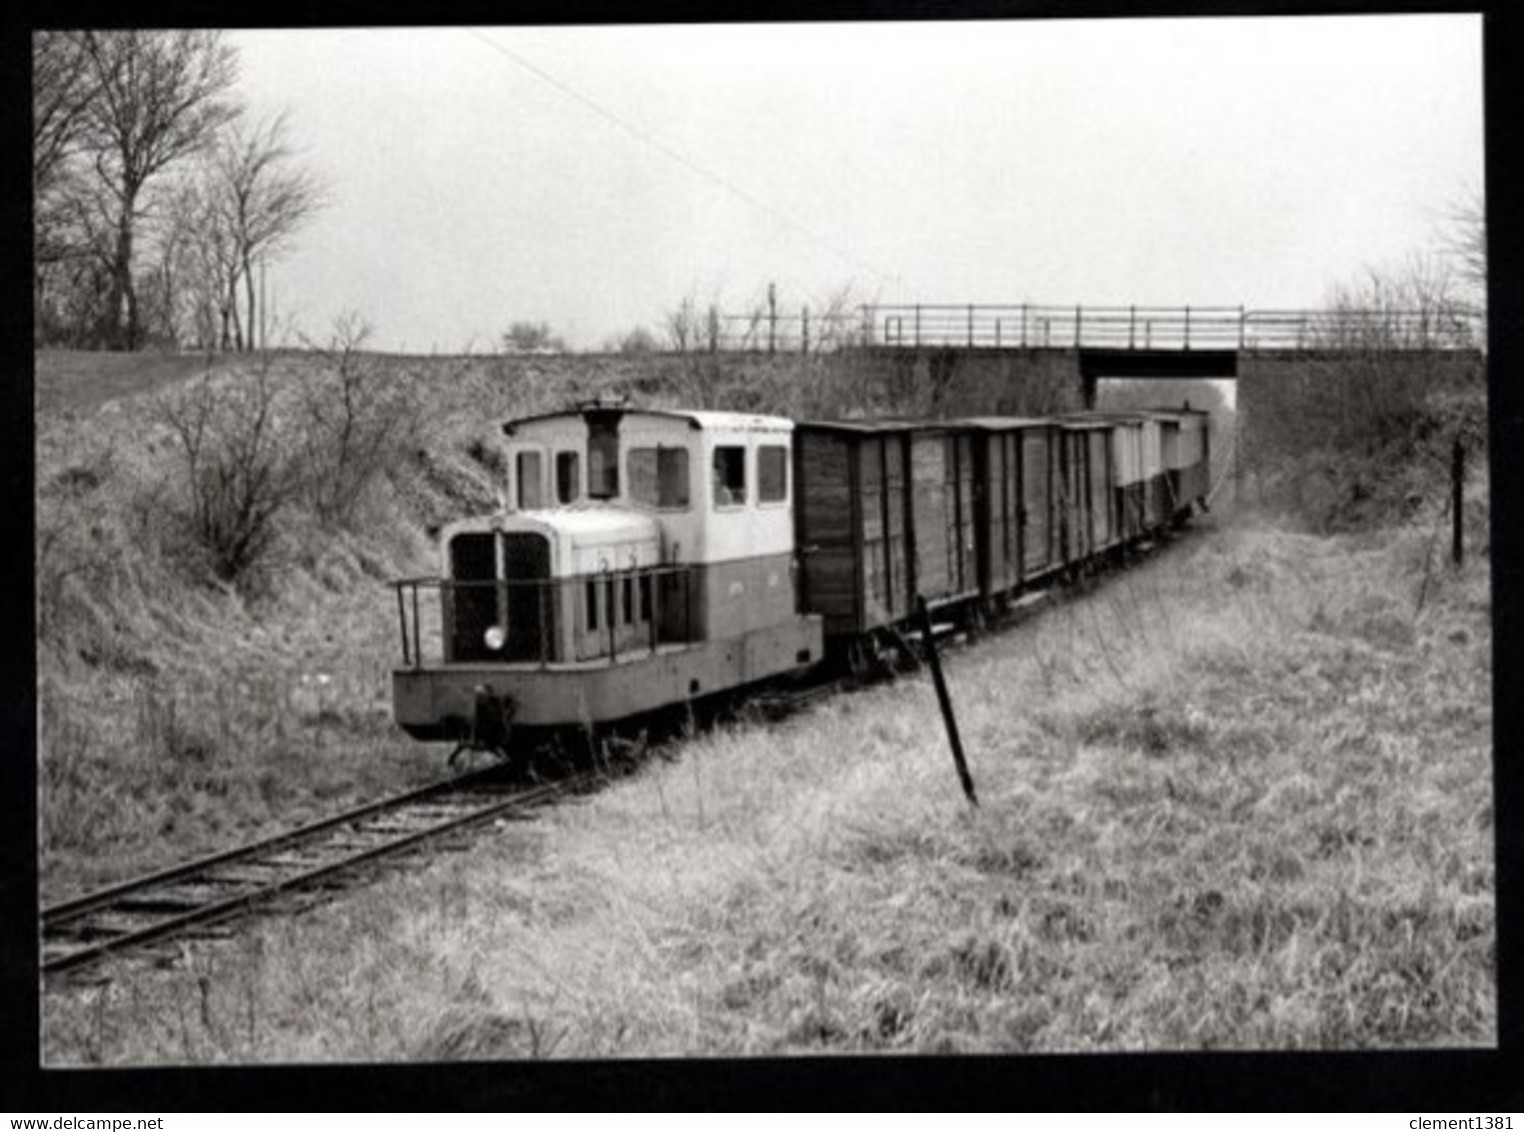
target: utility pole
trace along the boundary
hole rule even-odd
[[[769,330],[768,351],[769,355],[774,354],[776,347],[776,328],[777,322],[776,289],[775,283],[768,283]]]
[[[260,258],[259,307],[258,316],[259,338],[259,347],[262,353],[268,349],[267,330],[266,279],[267,258],[263,253]]]

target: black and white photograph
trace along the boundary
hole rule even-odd
[[[45,1070],[726,1060],[810,1064],[955,1056],[1497,1050],[1499,1038],[1483,16],[1427,14],[488,26],[31,28],[37,946],[40,1061]]]

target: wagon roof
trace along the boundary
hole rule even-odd
[[[1066,415],[1056,419],[1054,423],[1060,427],[1071,430],[1093,430],[1110,428],[1118,424],[1132,423],[1136,418],[1124,414],[1110,415]]]
[[[973,416],[947,422],[961,426],[978,428],[991,431],[1047,426],[1054,423],[1051,418],[998,416]]]
[[[1108,424],[1141,425],[1148,414],[1142,412],[1124,411],[1105,411],[1093,410],[1064,414],[1056,419],[1058,423],[1075,422],[1085,423]]]
[[[629,416],[639,416],[686,420],[693,429],[762,432],[787,432],[794,428],[793,422],[786,418],[759,414],[706,410],[679,410],[675,409],[611,406],[601,406]],[[502,429],[505,434],[510,435],[521,426],[560,418],[579,419],[585,414],[582,408],[542,413],[503,422]]]
[[[904,432],[919,426],[913,421],[855,418],[853,419],[818,420],[800,421],[796,427],[802,429],[868,434],[888,432]]]

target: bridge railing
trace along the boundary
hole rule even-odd
[[[919,304],[862,307],[863,336],[868,344],[893,347],[1048,348],[1295,350],[1302,349],[1455,349],[1479,347],[1483,337],[1480,314],[1464,308],[1409,311],[1379,310],[1250,310],[1243,307],[1093,307],[1026,304],[1001,306],[979,305]]]

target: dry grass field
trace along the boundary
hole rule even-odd
[[[946,667],[981,805],[963,801],[925,674],[836,698],[778,724],[738,721],[653,752],[640,770],[599,792],[306,913],[254,922],[224,941],[189,944],[172,967],[104,966],[99,981],[51,990],[44,998],[43,1058],[51,1066],[896,1053],[1490,1046],[1497,1041],[1489,562],[1475,552],[1459,572],[1439,561],[1428,524],[1327,538],[1246,516],[1203,522],[1174,546],[1009,630],[951,652]],[[337,707],[334,731],[368,736],[379,778],[417,765],[384,743],[380,706],[361,696]],[[43,792],[61,786],[45,752]],[[297,771],[319,776],[310,748]]]
[[[1175,545],[1014,627],[954,651],[947,669],[982,806],[963,801],[925,674],[833,699],[779,724],[740,719],[651,752],[638,771],[531,824],[513,823],[305,913],[252,921],[223,940],[186,944],[169,967],[122,963],[44,993],[42,1055],[48,1066],[821,1054],[1490,1046],[1497,1039],[1487,482],[1469,486],[1467,566],[1445,564],[1436,492],[1401,524],[1315,535],[1303,521],[1248,514],[1207,518]],[[774,411],[830,411],[813,370],[720,375],[669,359],[374,359],[374,374],[407,423],[350,513],[327,517],[301,492],[280,510],[267,556],[237,583],[213,580],[187,538],[185,470],[165,408],[199,388],[201,369],[39,359],[36,447],[39,878],[44,902],[247,839],[440,774],[445,749],[408,742],[390,722],[387,673],[399,650],[388,578],[433,571],[436,524],[494,504],[494,420],[614,389],[648,403],[729,404]],[[277,356],[269,367],[278,442],[299,436],[302,392],[331,377],[315,360]],[[232,406],[258,362],[218,365],[207,389]]]

